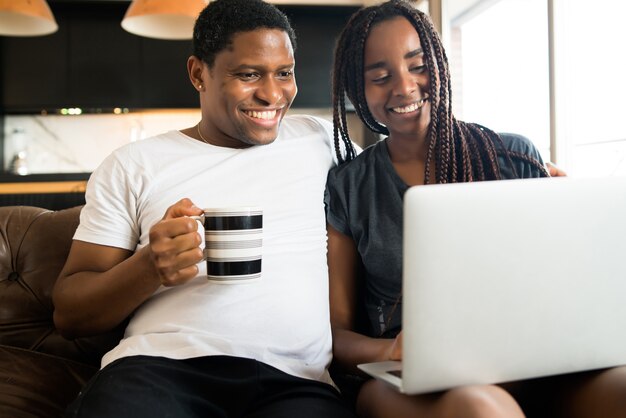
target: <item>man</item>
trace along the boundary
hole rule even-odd
[[[123,341],[103,357],[102,368],[69,409],[68,416],[101,417],[233,417],[352,417],[333,387],[327,369],[331,356],[323,192],[327,173],[332,164],[329,123],[308,116],[283,118],[297,93],[294,71],[295,36],[286,17],[274,7],[259,0],[218,0],[210,3],[198,18],[194,31],[194,55],[188,59],[189,78],[199,93],[203,118],[196,127],[174,131],[122,147],[109,156],[91,177],[74,242],[54,292],[55,324],[68,337],[97,334],[114,328],[130,317]],[[253,284],[215,285],[198,275],[202,254],[196,222],[188,216],[201,214],[199,207],[229,207],[244,205],[263,206],[264,217],[262,278]]]

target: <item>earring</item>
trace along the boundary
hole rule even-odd
[[[198,89],[200,92],[203,88],[203,85],[201,84],[198,85]]]

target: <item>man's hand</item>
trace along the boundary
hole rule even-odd
[[[563,170],[558,167],[554,164],[550,162],[546,162],[545,165],[546,169],[551,177],[558,177],[567,176],[567,173]]]
[[[204,258],[200,246],[201,238],[197,230],[197,222],[188,216],[198,215],[202,214],[202,210],[194,205],[191,200],[185,198],[168,208],[162,220],[151,228],[149,234],[149,247],[150,257],[162,286],[173,286],[186,283],[198,274],[197,264]]]

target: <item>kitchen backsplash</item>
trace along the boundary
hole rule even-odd
[[[200,110],[151,111],[116,114],[85,114],[72,116],[54,115],[5,115],[4,138],[4,170],[19,174],[92,172],[111,152],[122,145],[171,130],[178,130],[195,125],[200,120]],[[314,114],[330,119],[328,111],[318,109],[311,111],[297,109],[290,112]]]

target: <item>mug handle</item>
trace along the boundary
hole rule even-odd
[[[205,217],[204,213],[201,215],[194,215],[186,216],[197,221],[201,223],[202,226],[204,226]]]
[[[191,215],[186,217],[193,219],[201,226],[198,228],[198,232],[199,232],[201,237],[201,241],[200,248],[202,249],[203,257],[203,258],[198,264],[205,262],[207,258],[206,243],[205,239],[204,226],[205,217],[204,213],[201,215]]]

